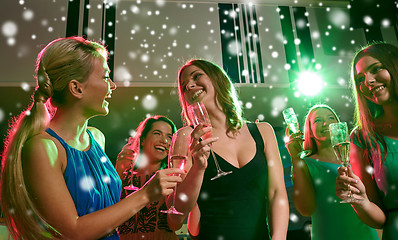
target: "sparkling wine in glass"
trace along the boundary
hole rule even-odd
[[[284,110],[282,112],[285,122],[289,127],[289,128],[293,133],[297,133],[299,131],[298,122],[297,116],[294,111],[293,108],[288,108]],[[303,150],[297,155],[301,158],[303,158],[309,155],[312,152],[309,150]]]
[[[347,124],[346,122],[340,122],[336,123],[333,123],[329,125],[331,143],[335,153],[338,159],[342,164],[342,166],[349,167],[350,165],[349,159],[350,151],[350,141],[348,129]],[[341,201],[341,203],[351,203],[355,201],[355,200],[352,196],[352,194],[350,190],[349,193],[349,198],[345,200]]]
[[[211,127],[211,123],[208,114],[204,105],[202,102],[196,102],[192,104],[187,106],[187,110],[188,116],[191,121],[194,125],[195,127],[201,123],[205,127]],[[210,151],[214,160],[216,166],[217,172],[216,176],[210,179],[213,180],[229,174],[233,172],[232,171],[226,172],[222,171],[220,167],[214,152],[211,145],[210,146]],[[202,136],[202,140],[204,140],[208,139],[212,137],[212,132],[210,131]]]
[[[135,175],[139,173],[133,170],[138,157],[137,150],[139,151],[139,147],[135,146],[137,144],[134,144],[138,141],[132,137],[130,137],[128,143],[123,147],[122,152],[126,149],[131,150],[129,151],[133,153],[131,154],[125,155],[128,153],[122,153],[126,156],[120,156],[126,158],[127,158],[131,160],[130,165],[130,167],[128,171],[123,172],[126,176],[130,178],[130,185],[124,186],[123,189],[132,191],[136,191],[140,188],[136,186],[134,186],[133,181]],[[130,173],[130,176],[128,176],[128,173]]]
[[[189,142],[189,136],[188,134],[176,132],[173,135],[172,141],[170,146],[168,162],[169,168],[180,168],[178,169],[184,170],[188,154]],[[174,189],[173,196],[173,200],[172,204],[169,209],[165,210],[161,210],[160,212],[170,214],[174,214],[183,215],[183,213],[179,212],[175,207],[175,200],[176,196],[177,184]]]

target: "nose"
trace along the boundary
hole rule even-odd
[[[162,136],[161,139],[162,142],[167,144],[169,141],[168,136]]]
[[[372,86],[376,81],[376,79],[375,79],[373,74],[369,73],[366,73],[365,76],[365,81],[364,81],[366,86]]]
[[[189,80],[188,84],[186,86],[186,90],[189,91],[189,90],[194,88],[196,85],[196,83],[194,81],[190,80]]]
[[[113,80],[108,80],[110,81],[110,88],[111,90],[115,90],[117,87],[115,83],[116,82],[111,81]]]

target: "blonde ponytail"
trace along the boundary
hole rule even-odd
[[[36,208],[28,191],[24,180],[21,154],[24,143],[32,137],[43,132],[47,127],[50,120],[57,107],[65,104],[65,94],[69,81],[73,79],[84,82],[92,70],[94,60],[99,57],[106,58],[107,53],[104,47],[97,43],[91,42],[79,37],[57,39],[50,43],[39,53],[36,64],[36,73],[37,87],[32,97],[32,102],[26,111],[23,112],[11,122],[4,145],[4,151],[1,157],[2,163],[1,188],[0,203],[9,231],[14,239],[48,239],[59,238],[60,234],[47,223]]]

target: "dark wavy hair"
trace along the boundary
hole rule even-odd
[[[146,118],[142,121],[141,121],[139,125],[136,129],[136,133],[135,136],[130,138],[129,140],[129,144],[131,144],[136,152],[142,152],[142,143],[147,136],[154,123],[157,122],[162,121],[166,123],[170,126],[172,130],[172,134],[173,134],[178,130],[173,122],[173,121],[165,116],[161,115],[154,115],[156,116],[151,116]],[[167,155],[161,162],[161,168],[159,169],[163,169],[168,167],[168,162]]]

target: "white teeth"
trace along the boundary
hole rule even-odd
[[[192,98],[194,101],[203,91],[204,90],[200,90],[196,92],[195,93]]]
[[[374,91],[374,92],[378,92],[386,87],[382,86],[379,86],[381,87],[377,87]]]
[[[155,148],[159,150],[164,151],[166,150],[166,148],[162,146],[155,146]]]

